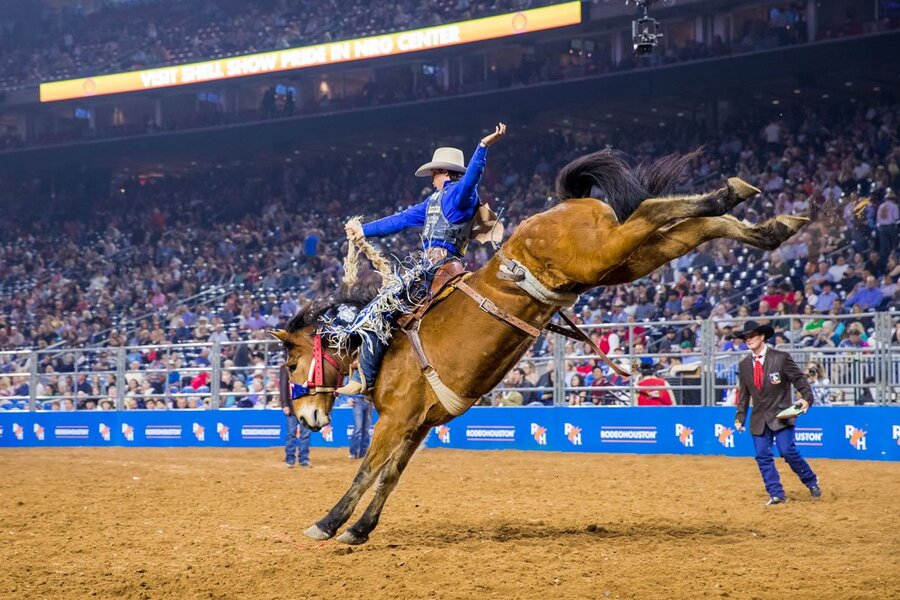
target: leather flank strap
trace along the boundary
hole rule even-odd
[[[563,327],[553,324],[548,324],[545,329],[562,335],[571,339],[584,342],[600,357],[603,362],[619,375],[625,377],[630,377],[631,373],[623,369],[609,358],[590,337],[577,327],[577,325],[561,310],[557,312],[568,326],[568,328]]]
[[[475,301],[482,310],[535,338],[540,336],[541,330],[519,318],[500,308],[492,301],[471,288],[465,281],[461,281],[456,284],[456,288],[463,292]]]

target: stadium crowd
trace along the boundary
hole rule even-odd
[[[30,11],[0,16],[0,90],[53,79],[181,63],[424,26],[551,4],[550,0],[497,0],[487,3],[447,0],[435,3],[395,2],[305,2],[289,4],[282,0],[256,0],[250,3],[194,1],[146,0],[114,3],[99,11],[87,14],[78,5],[44,9],[40,28],[36,32]],[[205,104],[191,113],[165,116],[160,123],[150,116],[129,123],[91,127],[85,118],[41,132],[26,140],[17,131],[0,132],[0,149],[59,143],[76,139],[119,137],[211,126],[420,100],[469,92],[529,85],[800,44],[808,42],[805,2],[778,3],[769,6],[764,18],[747,18],[727,43],[719,35],[706,43],[688,39],[680,43],[665,41],[664,51],[640,59],[627,55],[616,63],[608,49],[535,50],[513,66],[489,65],[482,80],[442,82],[438,66],[414,76],[411,70],[386,82],[374,77],[363,86],[345,88],[342,93],[318,92],[312,101],[292,92],[275,100],[274,86],[260,93],[259,110],[225,111],[220,102]],[[862,34],[863,22],[850,16],[846,23],[817,32],[816,39]],[[898,27],[896,18],[867,24],[866,31]]]
[[[301,304],[336,287],[346,246],[342,226],[351,213],[382,217],[416,201],[424,193],[409,172],[422,156],[361,154],[291,162],[283,168],[224,168],[183,176],[129,180],[110,189],[101,182],[82,180],[51,193],[35,182],[4,191],[3,203],[15,217],[0,223],[0,348],[89,348],[41,354],[39,391],[47,395],[71,396],[71,406],[89,408],[109,399],[112,376],[83,380],[83,368],[116,370],[117,348],[167,343],[248,342],[223,346],[223,402],[238,406],[262,406],[274,401],[276,353],[265,349],[265,329],[283,325]],[[592,332],[600,346],[614,354],[671,353],[663,364],[695,360],[700,318],[716,317],[720,350],[741,350],[729,336],[735,318],[751,316],[773,322],[780,342],[812,347],[865,347],[872,330],[872,318],[852,315],[899,306],[896,189],[900,182],[900,141],[896,135],[900,104],[809,107],[773,120],[761,115],[729,124],[718,134],[701,135],[694,126],[650,135],[647,131],[541,133],[518,130],[490,153],[480,197],[501,209],[509,232],[524,218],[552,204],[552,183],[558,168],[579,154],[609,144],[643,161],[706,143],[704,155],[689,168],[685,192],[718,188],[727,176],[737,175],[765,190],[734,213],[754,222],[779,214],[809,214],[814,222],[776,252],[763,253],[722,239],[709,243],[632,285],[603,288],[584,296],[575,311],[581,323],[610,325]],[[125,349],[131,407],[202,406],[209,390],[209,350],[196,345],[166,352],[151,348]],[[0,398],[27,395],[30,382],[22,372],[24,353],[0,355]],[[592,359],[574,360],[566,383],[575,388],[613,382]],[[415,233],[381,240],[384,251],[406,257],[419,242]],[[528,358],[536,361],[552,353],[552,338],[539,338]],[[529,373],[513,373],[519,387],[548,376],[533,364]],[[492,251],[480,246],[466,257],[470,269],[482,264]],[[596,402],[603,396],[578,390],[570,402]],[[590,355],[584,344],[568,343],[567,355]],[[46,234],[48,222],[65,222],[63,235]],[[672,320],[668,329],[643,327],[643,321]],[[891,343],[900,344],[900,328],[893,330]]]
[[[210,58],[267,51],[435,25],[552,4],[553,0],[494,0],[490,2],[472,2],[468,0],[443,0],[436,2],[369,0],[338,0],[289,2],[285,0],[192,0],[187,2],[171,0],[110,1],[94,11],[79,4],[44,5],[25,2],[0,16],[0,88],[82,75],[90,75],[198,61]]]

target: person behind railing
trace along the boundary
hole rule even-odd
[[[651,348],[657,353],[664,354],[674,352],[675,345],[677,347],[676,330],[673,326],[667,326],[664,331],[664,336],[653,344],[651,344]]]
[[[590,372],[583,376],[583,385],[587,387],[602,387],[608,384],[602,368],[599,364],[594,363],[591,368]],[[600,404],[605,391],[601,390],[592,390],[584,392],[586,399],[591,403],[596,404]]]
[[[566,389],[566,403],[571,406],[576,406],[587,403],[587,393],[583,390]],[[581,375],[576,372],[569,377],[567,388],[578,388],[584,386],[584,381]]]
[[[814,341],[812,343],[812,347],[819,348],[833,348],[837,346],[835,339],[841,339],[835,332],[835,326],[834,321],[826,320],[822,320]]]
[[[522,406],[524,401],[523,394],[519,391],[515,389],[521,386],[521,377],[522,373],[521,369],[515,368],[507,374],[503,382],[504,389],[502,393],[494,396],[492,404],[496,406]]]
[[[807,379],[811,387],[815,403],[823,405],[830,405],[833,399],[833,394],[830,388],[830,381],[827,377],[824,368],[820,363],[814,362],[809,362],[806,369]]]
[[[869,346],[868,342],[863,337],[862,326],[855,323],[848,328],[848,337],[840,342],[838,346],[840,348],[855,348],[859,349],[864,348],[868,348]]]
[[[554,363],[548,361],[546,365],[545,371],[538,379],[536,386],[544,389],[540,393],[539,402],[544,405],[549,406],[553,405],[554,399],[554,394],[553,390],[554,386],[554,377],[555,367]]]
[[[858,303],[864,310],[874,310],[880,305],[884,297],[883,293],[877,284],[877,280],[874,276],[870,275],[866,277],[864,288],[862,285],[851,295],[847,299],[844,303],[844,308],[851,308]]]
[[[651,361],[646,362],[642,361],[638,367],[639,373],[636,384],[638,388],[667,388],[665,389],[639,389],[637,395],[637,406],[666,406],[674,404],[674,398],[669,383],[664,379],[656,375],[661,366]]]

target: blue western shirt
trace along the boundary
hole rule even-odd
[[[870,288],[866,287],[859,290],[846,300],[844,307],[850,308],[858,303],[864,309],[873,309],[878,307],[882,301],[884,296],[880,289],[876,288]]]
[[[485,168],[487,148],[480,143],[472,157],[464,175],[457,182],[447,181],[444,185],[445,192],[441,201],[441,207],[444,215],[453,224],[465,223],[473,219],[479,206],[477,187]],[[378,237],[393,234],[410,227],[425,225],[426,209],[432,194],[422,201],[399,213],[363,225],[363,232],[366,237]],[[438,240],[424,240],[425,249],[432,246],[443,247],[459,257],[460,252],[454,245]]]

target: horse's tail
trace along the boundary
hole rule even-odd
[[[647,198],[663,196],[672,192],[685,169],[691,162],[702,154],[703,147],[701,146],[692,151],[682,155],[674,153],[663,157],[648,165],[641,164],[634,168],[635,174],[645,187],[647,194]]]
[[[632,168],[627,165],[619,152],[607,149],[576,158],[561,170],[556,181],[556,195],[561,200],[590,197],[592,188],[596,186],[604,192],[606,201],[613,209],[620,222],[624,222],[645,199],[660,196],[672,191],[686,166],[702,152],[699,148],[685,155],[671,154],[646,165],[642,164]]]

